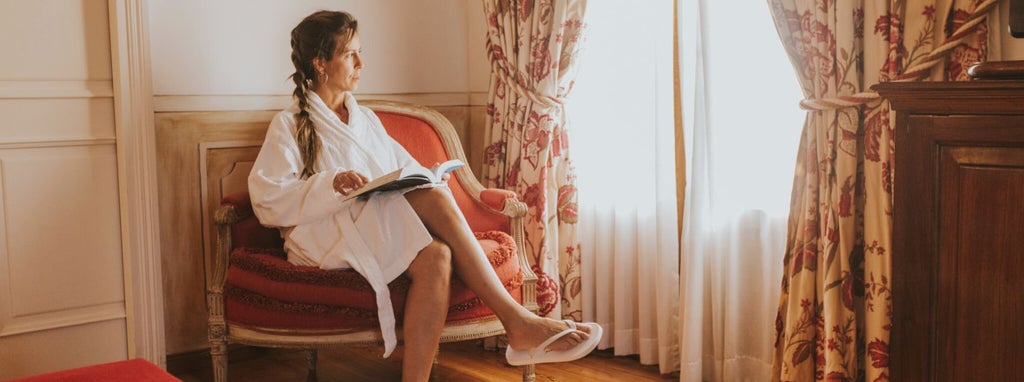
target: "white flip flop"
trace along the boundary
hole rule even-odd
[[[566,362],[583,358],[596,348],[602,337],[602,327],[595,323],[576,323],[570,320],[564,320],[570,327],[552,336],[536,347],[523,350],[518,350],[508,347],[506,351],[506,359],[510,365],[519,366],[532,364]],[[546,350],[548,346],[563,337],[577,330],[577,325],[587,326],[590,330],[588,339],[569,349],[558,351],[552,351]]]

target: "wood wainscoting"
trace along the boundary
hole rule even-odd
[[[209,255],[215,237],[211,222],[212,211],[219,205],[220,196],[237,190],[244,185],[271,119],[278,111],[259,111],[157,112],[155,116],[158,162],[158,182],[164,298],[166,349],[168,355],[191,353],[208,349],[207,330],[207,310],[205,296]],[[484,106],[433,106],[451,121],[459,134],[474,172],[479,173],[482,158]]]

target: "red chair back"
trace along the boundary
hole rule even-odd
[[[443,142],[433,126],[421,119],[402,114],[383,111],[376,111],[387,133],[407,150],[422,165],[429,168],[436,164],[451,159],[444,147]],[[494,214],[484,206],[475,202],[457,178],[453,176],[448,183],[456,202],[466,218],[472,230],[478,232],[496,230],[509,232],[508,219]]]

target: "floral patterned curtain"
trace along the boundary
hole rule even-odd
[[[809,111],[804,127],[794,181],[782,289],[776,325],[777,334],[772,381],[888,381],[888,348],[891,322],[890,265],[891,254],[893,161],[898,158],[893,135],[894,119],[888,104],[869,89],[879,82],[927,80],[965,80],[968,65],[986,59],[988,28],[982,20],[996,0],[899,0],[885,1],[767,0],[777,29],[796,69],[806,100],[800,105]]]
[[[492,66],[485,132],[485,154],[482,180],[485,185],[515,191],[528,206],[524,252],[538,276],[538,302],[542,315],[581,319],[579,242],[576,235],[577,209],[575,177],[568,149],[568,131],[563,101],[571,89],[582,39],[585,0],[485,0],[483,4],[487,23],[486,49]]]

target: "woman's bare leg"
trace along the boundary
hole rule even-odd
[[[407,382],[412,381],[428,381],[447,313],[450,293],[451,257],[449,247],[436,239],[419,253],[405,273],[412,281],[407,295],[404,316],[404,347],[402,380]]]
[[[518,349],[530,348],[538,345],[551,336],[567,328],[567,324],[561,321],[539,317],[526,309],[514,300],[504,287],[488,261],[486,256],[448,190],[444,188],[430,188],[411,191],[404,195],[429,231],[446,244],[451,250],[455,274],[499,317],[509,337],[509,346]],[[574,346],[587,338],[589,329],[582,327],[579,331],[563,337],[548,348],[552,350],[564,350]]]

